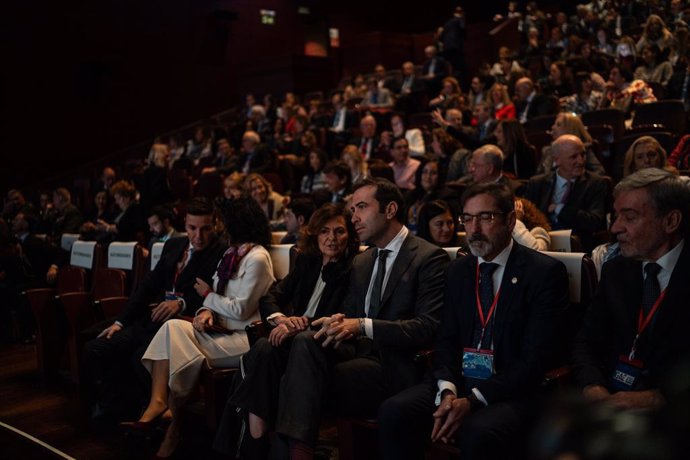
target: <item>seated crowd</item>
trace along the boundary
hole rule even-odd
[[[484,63],[475,75],[460,75],[432,44],[425,49],[425,63],[403,62],[397,81],[379,64],[369,77],[359,75],[328,98],[314,96],[301,105],[297,95],[288,92],[279,107],[268,94],[260,105],[251,94],[230,123],[199,126],[187,142],[177,136],[156,140],[143,164],[124,172],[107,166],[85,194],[63,188],[39,192],[36,205],[19,189],[8,190],[0,222],[0,291],[19,326],[19,338],[30,342],[35,324],[19,293],[27,289],[54,285],[70,256],[60,245],[65,233],[98,243],[139,242],[148,257],[156,243],[164,243],[161,258],[118,315],[85,330],[81,381],[94,417],[113,417],[132,431],[147,431],[164,419],[170,421],[156,456],[173,456],[181,439],[183,408],[194,396],[203,368],[237,368],[214,442],[215,451],[240,458],[313,458],[323,413],[377,419],[379,458],[419,459],[432,442],[456,445],[464,458],[527,458],[529,435],[544,412],[540,403],[546,371],[566,364],[584,400],[623,409],[663,410],[674,397],[673,384],[679,365],[690,357],[688,291],[690,256],[684,242],[690,227],[689,138],[685,132],[670,132],[673,145],[662,145],[655,130],[634,129],[630,120],[640,105],[677,98],[690,113],[690,41],[683,0],[666,2],[595,2],[578,6],[574,16],[542,14],[533,1],[523,14],[512,5],[508,16],[518,18],[523,44],[517,49],[501,48],[496,64]],[[566,265],[547,255],[553,230],[568,230],[596,267],[599,287],[575,325]],[[584,114],[617,109],[627,121],[629,143],[593,134],[601,125],[586,125]],[[295,248],[289,273],[277,281],[269,248],[277,239]],[[251,344],[244,327],[261,320],[268,332]],[[420,367],[417,353],[433,349],[432,362]],[[459,82],[470,82],[466,94]]]

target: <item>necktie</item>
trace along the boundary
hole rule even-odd
[[[386,269],[386,261],[387,255],[392,251],[385,249],[379,249],[377,254],[378,260],[378,265],[373,286],[372,287],[369,305],[368,317],[373,318],[376,316],[380,307],[383,290],[383,285]]]
[[[179,265],[179,272],[183,271],[184,269],[189,263],[191,259],[194,252],[194,249],[191,245],[185,252],[182,260]]]
[[[341,110],[337,110],[336,113],[334,120],[333,127],[334,129],[338,129],[340,124],[341,116]]]
[[[367,159],[368,147],[368,140],[363,138],[361,148],[361,153],[364,159]]]
[[[479,285],[479,298],[485,321],[487,317],[492,303],[494,299],[493,284],[493,273],[498,266],[496,263],[485,262],[479,265],[480,272]],[[493,329],[493,321],[489,321],[485,328],[483,340],[481,344],[479,343],[482,336],[482,325],[478,314],[476,314],[475,324],[473,338],[473,342],[474,346],[480,346],[484,348],[490,347],[492,341]]]
[[[645,275],[643,286],[642,306],[645,315],[648,314],[654,304],[660,296],[660,286],[657,277],[661,269],[661,266],[654,262],[650,262],[644,267]]]
[[[567,181],[564,185],[560,203],[562,204],[566,204],[570,194],[572,187],[572,183],[571,181]]]
[[[483,124],[482,123],[479,127],[479,140],[483,140],[486,134],[486,126]]]
[[[497,263],[485,262],[480,265],[480,270],[479,291],[482,310],[486,319],[494,299],[493,273],[499,265]]]

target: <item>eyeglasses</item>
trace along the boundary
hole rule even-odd
[[[502,212],[482,212],[475,215],[471,214],[460,214],[459,219],[460,223],[464,225],[470,224],[476,218],[479,223],[492,223],[497,216],[506,214]]]

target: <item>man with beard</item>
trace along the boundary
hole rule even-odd
[[[626,177],[614,189],[616,218],[610,228],[619,241],[622,257],[613,258],[603,266],[599,288],[585,317],[584,325],[573,346],[573,369],[575,377],[586,399],[628,409],[658,409],[667,404],[663,386],[675,368],[690,352],[690,339],[687,332],[690,327],[690,311],[688,307],[690,262],[689,249],[684,243],[689,227],[690,193],[685,182],[670,172],[648,167]]]
[[[423,459],[423,450],[429,439],[459,445],[464,459],[491,458],[522,458],[527,433],[537,411],[533,400],[544,374],[564,344],[559,342],[568,301],[568,275],[562,263],[511,241],[511,233],[515,224],[514,196],[507,187],[492,182],[472,185],[463,195],[461,221],[465,226],[472,255],[452,261],[446,276],[445,302],[434,355],[434,366],[426,384],[417,385],[387,400],[379,411],[381,453],[384,459]]]

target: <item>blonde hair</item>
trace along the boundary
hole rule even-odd
[[[580,117],[574,114],[566,112],[561,112],[556,116],[562,118],[563,127],[565,131],[564,134],[570,134],[574,135],[578,137],[586,144],[591,144],[593,140],[580,118]]]
[[[652,145],[655,150],[658,152],[659,164],[654,166],[660,168],[664,168],[667,160],[667,154],[665,150],[656,139],[650,136],[641,136],[633,142],[633,143],[626,152],[624,159],[623,170],[623,177],[625,177],[635,172],[636,172],[634,158],[637,147],[644,144]]]

